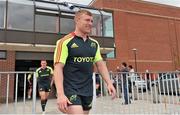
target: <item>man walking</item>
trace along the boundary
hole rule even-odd
[[[59,110],[64,113],[71,114],[88,114],[92,106],[93,90],[93,81],[92,77],[93,69],[93,65],[97,65],[96,66],[103,79],[107,83],[107,87],[109,92],[112,96],[114,99],[116,95],[116,92],[109,77],[109,74],[106,66],[102,59],[100,52],[100,47],[98,42],[90,37],[89,36],[89,35],[91,31],[93,22],[93,18],[92,13],[86,10],[78,10],[80,11],[76,12],[74,20],[75,20],[76,27],[75,25],[75,31],[67,35],[63,38],[57,41],[56,50],[55,49],[54,60],[54,74],[58,97],[57,98],[57,102]]]
[[[128,65],[124,62],[122,62],[121,65],[122,69],[119,71],[122,72],[122,76],[121,74],[122,78],[123,89],[124,95],[124,99],[125,103],[123,104],[127,105],[125,104],[130,104],[131,102],[130,101],[128,89],[129,85],[128,87],[129,83],[128,85],[128,71],[129,73],[127,66]]]
[[[52,80],[53,75],[53,71],[51,67],[47,66],[47,64],[46,60],[41,60],[41,67],[36,70],[37,81],[38,85],[38,89],[40,97],[42,110],[43,114],[45,113],[45,108],[49,94],[50,90],[51,92],[51,87],[53,83],[53,78]]]

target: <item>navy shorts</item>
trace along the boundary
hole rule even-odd
[[[82,105],[83,109],[83,110],[87,111],[91,109],[92,107],[92,102],[93,96],[87,96],[73,95],[68,95],[67,97],[72,104],[70,105]]]
[[[38,90],[41,91],[50,92],[51,90],[51,89],[50,85],[45,84],[47,85],[39,84],[38,85]]]

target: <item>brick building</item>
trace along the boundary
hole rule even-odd
[[[178,69],[180,63],[179,50],[180,24],[180,9],[175,7],[150,3],[137,0],[94,0],[93,6],[100,10],[91,9],[91,10],[95,16],[95,22],[93,30],[91,34],[94,38],[98,40],[101,46],[101,51],[110,71],[115,71],[117,66],[124,61],[135,66],[136,61],[138,71],[144,71],[147,69],[151,71],[170,71]],[[16,3],[12,0],[1,0],[0,3],[0,24],[0,71],[29,71],[29,67],[38,67],[39,65],[40,59],[47,59],[49,64],[52,66],[53,60],[53,54],[55,43],[56,41],[68,32],[72,31],[74,28],[69,28],[68,24],[73,24],[72,19],[73,21],[72,15],[65,15],[69,9],[65,8],[63,13],[59,15],[58,7],[51,9],[46,7],[42,9],[41,5],[37,3],[34,10],[33,3]],[[0,101],[4,101],[6,97],[6,86],[7,80],[6,76],[0,75]],[[14,100],[14,85],[15,81],[14,77],[10,77],[10,94],[9,99]],[[133,48],[137,49],[136,56],[132,49]],[[17,8],[22,8],[20,10],[13,10]],[[13,18],[14,14],[19,18]],[[58,32],[62,32],[61,35],[57,34]],[[25,15],[32,16],[27,18]],[[23,24],[24,19],[27,23]],[[31,9],[31,12],[30,12],[26,9]],[[73,11],[77,11],[76,7]],[[51,2],[46,3],[51,5]],[[11,13],[11,11],[15,12],[17,13]],[[55,26],[60,24],[60,26]],[[23,11],[25,12],[18,12]],[[60,27],[65,26],[67,27]]]
[[[116,59],[107,59],[108,66],[111,70],[115,70],[118,65],[123,61],[125,61],[134,66],[134,54],[132,50],[133,48],[137,49],[136,57],[137,61],[137,67],[138,71],[144,71],[147,69],[151,71],[172,71],[178,69],[180,65],[180,46],[179,48],[180,42],[180,8],[170,6],[157,4],[138,0],[97,0],[93,3],[95,7],[109,10],[113,10],[114,22],[114,26],[116,53]]]

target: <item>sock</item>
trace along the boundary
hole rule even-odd
[[[41,100],[41,103],[42,111],[45,111],[46,101],[47,100]]]

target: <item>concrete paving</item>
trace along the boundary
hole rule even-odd
[[[132,101],[132,103],[128,105],[124,105],[122,104],[123,102],[122,98],[116,98],[115,100],[111,100],[111,97],[107,96],[106,97],[102,97],[96,98],[95,102],[94,100],[93,108],[90,112],[90,114],[175,114],[179,115],[180,113],[180,105],[179,103],[173,104],[163,103],[159,103],[155,104],[150,101],[146,100],[138,100]],[[21,101],[16,104],[15,103],[11,103],[7,105],[5,104],[1,104],[0,107],[0,114],[31,114],[32,112],[32,102],[31,100],[27,100],[25,103]],[[63,114],[57,109],[56,100],[56,99],[49,99],[46,108],[46,114]],[[41,114],[41,107],[39,98],[36,102],[36,114]]]

